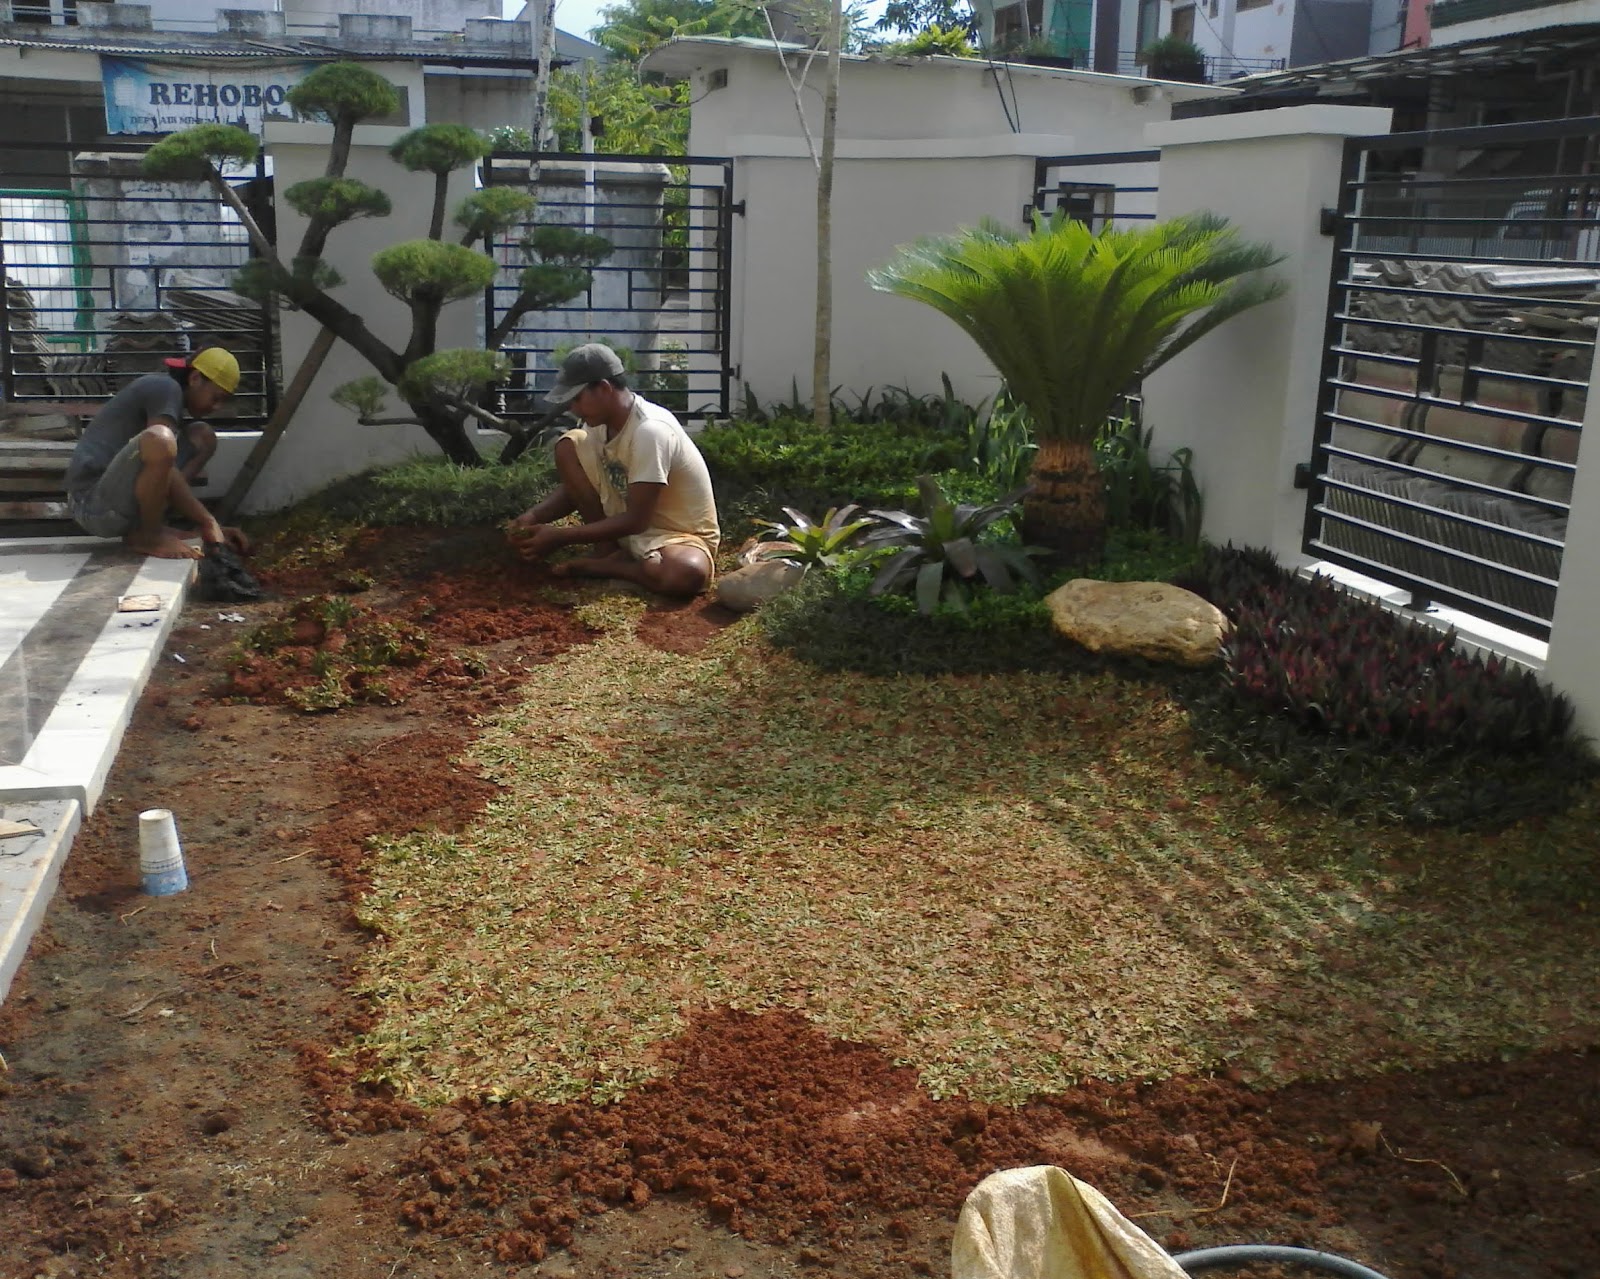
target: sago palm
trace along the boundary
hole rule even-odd
[[[1104,487],[1095,463],[1094,438],[1122,396],[1163,363],[1234,315],[1280,295],[1284,286],[1261,272],[1282,258],[1267,245],[1243,242],[1220,216],[1200,213],[1134,230],[1108,229],[1096,234],[1081,222],[1037,216],[1031,234],[992,223],[904,246],[888,264],[867,274],[872,287],[930,304],[958,324],[994,363],[1012,397],[1028,409],[1038,437],[1033,490],[1024,504],[1025,537],[1078,561],[1096,559],[1104,546],[1106,519]]]

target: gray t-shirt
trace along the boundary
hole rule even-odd
[[[172,421],[178,434],[181,455],[186,438],[183,428],[186,421],[182,389],[173,377],[165,373],[151,373],[140,377],[125,386],[101,407],[85,429],[75,448],[66,473],[65,486],[69,496],[92,489],[111,462],[125,446],[150,424],[151,418],[162,417]]]

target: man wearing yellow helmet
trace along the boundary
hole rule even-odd
[[[200,558],[202,551],[165,523],[169,509],[194,523],[204,543],[226,543],[245,550],[245,540],[239,530],[221,526],[195,495],[190,485],[216,450],[216,434],[202,419],[216,411],[237,388],[240,376],[237,358],[221,347],[209,347],[188,360],[168,359],[168,373],[151,373],[133,380],[102,406],[86,428],[75,449],[65,477],[69,510],[77,524],[93,536],[122,539],[133,551],[165,558]]]

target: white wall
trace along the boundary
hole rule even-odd
[[[1294,465],[1310,461],[1333,241],[1319,232],[1319,209],[1335,205],[1344,137],[1387,132],[1392,114],[1388,109],[1329,106],[1306,106],[1153,125],[1148,135],[1161,149],[1161,186],[1157,206],[1161,218],[1207,209],[1227,217],[1246,239],[1267,241],[1287,258],[1275,271],[1289,286],[1285,297],[1232,320],[1157,371],[1144,383],[1144,412],[1162,454],[1180,447],[1193,448],[1195,472],[1205,498],[1205,534],[1214,542],[1269,547],[1287,562],[1299,559],[1306,493],[1292,487]]]
[[[337,478],[437,448],[419,427],[363,426],[328,396],[345,382],[374,373],[365,360],[342,342],[337,343],[248,498],[248,511],[272,510],[299,500]],[[408,310],[380,287],[369,266],[376,249],[427,234],[432,192],[432,176],[412,174],[389,159],[386,149],[404,130],[359,126],[346,173],[389,192],[395,209],[388,219],[358,220],[333,231],[324,257],[347,281],[334,296],[366,321],[369,328],[392,347],[403,348],[410,331]],[[280,190],[324,172],[329,129],[320,126],[277,124],[267,126],[266,143]],[[319,327],[302,312],[283,313],[282,346],[285,381],[291,381]],[[438,347],[475,346],[476,306],[471,299],[447,305],[440,318]],[[306,222],[281,200],[278,207],[278,242],[293,251]],[[470,174],[453,174],[452,205],[470,190]],[[405,411],[397,396],[388,402],[391,412]]]
[[[1145,124],[1170,117],[1169,94],[1209,97],[1233,92],[1205,87],[1158,89],[1137,78],[1016,67],[1001,81],[1016,132],[1010,132],[993,76],[984,63],[918,59],[899,63],[847,61],[843,67],[837,168],[834,182],[832,383],[851,398],[890,386],[937,394],[944,372],[962,397],[974,401],[993,394],[998,384],[991,365],[953,323],[924,305],[873,291],[864,275],[919,236],[950,233],[990,217],[1016,228],[1031,197],[1036,157],[1143,149]],[[762,402],[810,396],[816,279],[815,174],[783,72],[771,50],[723,48],[695,76],[690,152],[735,158],[735,200],[745,200],[746,215],[735,220],[731,361]],[[710,89],[706,71],[727,71],[727,87]],[[820,133],[819,115],[811,110],[813,133]]]
[[[216,31],[216,11],[220,8],[265,11],[276,10],[280,6],[273,0],[199,0],[137,0],[150,5],[153,26],[195,31]]]
[[[918,58],[893,61],[845,60],[842,70],[838,130],[840,139],[959,141],[1005,134],[1075,136],[1087,151],[1142,148],[1145,124],[1170,118],[1172,97],[1148,96],[1149,85],[1140,78],[1012,65],[997,76],[984,62],[974,59]],[[801,138],[793,95],[772,50],[743,48],[720,52],[695,78],[690,147],[696,154],[723,154],[731,138],[768,135]],[[810,86],[802,95],[812,132],[820,137],[822,61],[812,64]],[[1218,87],[1172,85],[1166,91],[1181,101],[1230,96],[1236,91]],[[705,69],[726,70],[727,87],[708,89]],[[653,56],[649,70],[671,65]]]
[[[467,18],[501,17],[499,0],[282,0],[281,6],[290,28],[322,24],[337,31],[339,14],[412,16],[414,33],[447,31],[460,32]],[[231,2],[218,7],[251,7],[247,5],[234,6]]]
[[[98,55],[86,52],[8,47],[0,49],[0,75],[7,78],[30,79],[61,83],[86,83],[98,87],[102,82]]]
[[[1290,58],[1296,5],[1293,0],[1277,0],[1277,2],[1258,8],[1237,12],[1234,19],[1231,46],[1231,55],[1241,58]],[[1224,0],[1230,7],[1236,0]]]
[[[992,365],[953,323],[927,306],[869,289],[864,274],[889,259],[898,243],[976,223],[988,215],[1016,220],[1031,184],[1032,159],[970,159],[959,167],[959,182],[949,161],[841,159],[835,172],[834,199],[832,382],[853,397],[894,385],[925,394],[940,390],[940,373],[948,374],[958,393],[971,402],[994,393],[997,383]],[[741,382],[748,382],[761,401],[787,400],[797,385],[801,396],[810,396],[815,302],[815,172],[808,158],[745,157],[737,168],[735,199],[745,199],[747,210],[736,244],[734,280],[742,285],[733,303],[734,362]]]
[[[431,72],[426,76],[425,99],[425,119],[431,122],[459,123],[481,130],[490,130],[503,125],[529,127],[531,84],[530,79],[499,73],[475,73],[439,74]]]
[[[1579,731],[1600,744],[1600,446],[1591,442],[1600,437],[1600,395],[1592,394],[1587,397],[1584,425],[1579,454],[1580,465],[1575,476],[1545,672],[1551,683],[1568,694],[1576,705]],[[1591,372],[1591,386],[1600,386],[1600,349]]]

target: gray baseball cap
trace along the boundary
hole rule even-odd
[[[589,343],[574,348],[563,360],[557,381],[544,398],[547,405],[556,406],[567,404],[589,384],[623,375],[625,371],[621,360],[611,348],[601,343]]]

